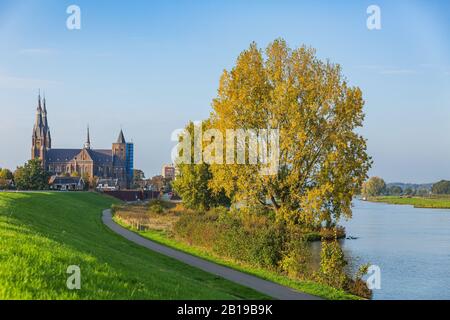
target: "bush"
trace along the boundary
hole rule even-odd
[[[149,201],[148,209],[149,213],[153,213],[160,214],[170,207],[169,204],[163,201],[156,199]]]
[[[278,224],[267,223],[269,222],[255,217],[249,216],[245,219],[229,216],[227,220],[223,218],[219,220],[219,229],[223,231],[219,235],[215,243],[214,251],[221,255],[254,265],[273,269],[277,266],[280,259],[283,245],[283,233]]]
[[[361,297],[367,298],[371,298],[372,294],[366,283],[362,278],[367,272],[368,268],[368,264],[361,266],[354,279],[349,276],[345,270],[347,263],[345,259],[344,254],[337,240],[332,241],[323,241],[322,244],[320,270],[314,275],[318,281],[335,288],[341,289]]]
[[[361,278],[368,272],[369,264],[365,264],[360,267],[359,270],[356,275],[355,279],[350,279],[348,288],[346,289],[350,292],[355,295],[369,299],[372,297],[372,291],[368,288],[367,283]]]
[[[320,269],[316,276],[320,282],[339,289],[343,289],[346,287],[348,278],[345,271],[345,267],[347,263],[344,257],[344,254],[337,240],[329,242],[330,241],[323,241],[322,244],[321,256]]]
[[[187,242],[191,245],[197,245],[209,249],[213,249],[213,243],[217,237],[217,226],[215,222],[219,217],[211,213],[187,212],[174,225],[175,236]]]
[[[280,264],[280,270],[289,276],[289,277],[299,279],[309,279],[312,273],[312,255],[310,247],[306,238],[300,228],[291,227],[286,237],[288,237]]]
[[[201,213],[187,214],[181,217],[175,226],[175,231],[176,235],[191,244],[198,245],[210,249],[217,254],[228,258],[258,266],[272,268],[276,268],[281,258],[283,247],[283,237],[284,233],[280,225],[269,222],[265,217],[247,216],[243,219],[224,208],[218,207],[206,213]]]

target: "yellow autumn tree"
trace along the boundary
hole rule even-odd
[[[267,204],[272,206],[278,219],[293,224],[316,226],[325,223],[330,226],[343,216],[351,218],[351,200],[366,179],[372,161],[366,152],[366,141],[356,130],[363,125],[364,118],[362,93],[359,88],[349,86],[342,73],[339,65],[317,59],[314,49],[306,47],[290,49],[284,40],[278,39],[269,45],[264,53],[254,43],[238,57],[236,64],[230,71],[223,71],[217,95],[213,102],[213,111],[210,119],[212,127],[218,129],[224,137],[230,129],[258,130],[263,129],[274,129],[279,131],[279,156],[278,169],[274,175],[263,175],[260,170],[266,165],[261,162],[254,164],[211,164],[212,179],[209,183],[212,189],[225,192],[234,202]],[[250,140],[245,140],[246,146]]]

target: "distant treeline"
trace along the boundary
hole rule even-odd
[[[392,183],[386,184],[382,178],[378,177],[372,177],[367,181],[365,182],[360,193],[365,197],[388,196],[417,196],[440,195],[450,195],[450,181],[443,180],[439,182],[432,184],[418,184],[396,183]]]

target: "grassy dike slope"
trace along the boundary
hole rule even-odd
[[[109,207],[115,200],[92,193],[0,193],[0,299],[240,299],[262,299],[267,297],[250,289],[235,284],[133,244],[108,230],[101,222],[101,210]],[[66,270],[69,265],[78,265],[81,269],[81,290],[68,290],[66,286],[67,275]]]

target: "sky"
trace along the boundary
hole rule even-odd
[[[426,183],[450,178],[450,2],[434,0],[358,1],[217,0],[163,1],[0,0],[0,167],[14,168],[29,159],[38,90],[45,91],[54,148],[81,148],[85,142],[86,126],[90,125],[92,148],[110,148],[122,127],[126,140],[135,142],[135,167],[144,170],[147,177],[160,174],[162,164],[171,162],[170,154],[175,142],[171,141],[171,133],[191,120],[201,120],[209,116],[223,70],[232,68],[238,55],[253,41],[263,48],[276,38],[283,37],[292,48],[304,45],[315,47],[319,58],[341,64],[344,74],[351,84],[361,88],[366,102],[364,127],[359,130],[368,142],[368,152],[375,162],[369,174],[383,177],[386,181]],[[81,9],[81,30],[69,30],[66,25],[68,6],[75,4]],[[374,4],[381,8],[381,30],[369,30],[366,25],[368,7]]]

